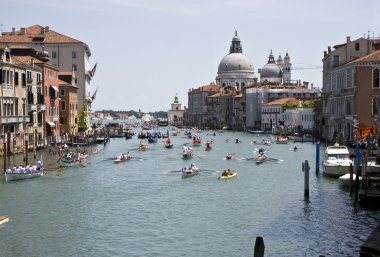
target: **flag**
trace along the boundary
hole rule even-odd
[[[97,88],[91,98],[92,102],[94,99],[95,101],[96,95],[98,88]]]
[[[97,63],[96,63],[92,69],[92,70],[89,71],[90,76],[93,77],[94,77],[96,71]]]

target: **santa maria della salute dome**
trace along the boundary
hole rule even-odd
[[[254,68],[249,58],[242,53],[242,48],[240,39],[237,35],[237,33],[235,30],[235,36],[233,37],[229,53],[221,61],[218,68],[218,74],[216,78],[216,83],[224,87],[234,87],[240,90],[245,86],[253,82],[255,77],[254,72]]]

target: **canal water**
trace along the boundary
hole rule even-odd
[[[194,157],[190,160],[181,159],[182,144],[192,141],[184,136],[171,137],[174,146],[171,150],[164,148],[162,141],[150,145],[146,152],[136,151],[140,140],[135,137],[130,140],[119,138],[112,139],[100,154],[91,155],[84,165],[59,172],[54,170],[56,158],[47,152],[40,152],[48,169],[43,177],[13,182],[0,181],[0,215],[10,215],[10,221],[0,225],[0,256],[6,257],[35,256],[157,256],[169,257],[188,256],[206,257],[213,256],[253,256],[254,243],[257,236],[264,237],[265,256],[358,256],[361,245],[378,223],[380,211],[372,211],[358,207],[353,209],[349,193],[340,186],[338,180],[315,174],[315,145],[311,143],[297,143],[299,150],[295,152],[291,149],[296,144],[264,146],[271,160],[259,165],[250,159],[261,145],[251,143],[252,140],[260,141],[267,137],[237,132],[218,132],[204,131],[198,135],[204,140],[214,140],[213,149],[205,152],[204,146],[194,148]],[[301,166],[306,159],[310,164],[310,196],[308,200],[304,200],[304,176]],[[183,180],[178,170],[194,162],[201,170],[200,174]],[[232,179],[224,181],[218,180],[221,171],[228,168],[237,170],[238,175]],[[119,153],[128,151],[133,155],[132,161],[116,164],[112,160]],[[223,158],[229,152],[234,153],[234,159],[228,161]],[[22,161],[22,156],[10,157],[13,162]],[[235,143],[238,138],[241,142]]]

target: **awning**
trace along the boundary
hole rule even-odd
[[[54,89],[54,90],[58,92],[58,87],[51,85],[49,86]]]
[[[51,127],[54,128],[56,126],[54,122],[49,121],[45,122]]]

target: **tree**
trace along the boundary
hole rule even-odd
[[[81,112],[78,114],[78,130],[79,132],[83,132],[87,130],[88,129],[87,122],[88,114],[87,107],[85,107],[85,109]]]

